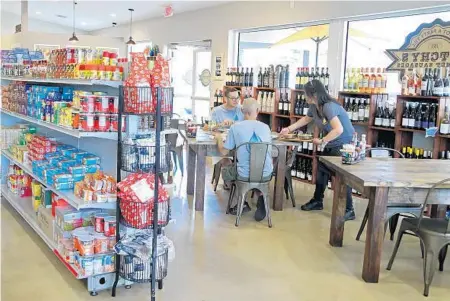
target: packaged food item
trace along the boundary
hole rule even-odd
[[[104,218],[104,232],[105,236],[109,237],[117,235],[116,234],[116,217],[114,216],[108,216]]]
[[[65,231],[69,231],[73,230],[82,226],[81,212],[78,211],[73,208],[69,207],[62,207],[58,206],[57,208],[56,206],[56,213],[55,220],[58,227]]]
[[[110,216],[106,213],[97,213],[95,216],[95,220],[94,227],[95,231],[99,233],[103,233],[104,231],[104,218],[108,216]]]
[[[105,272],[105,269],[103,265],[103,256],[94,256],[93,263],[93,273],[96,274],[100,274]]]
[[[94,236],[94,253],[97,254],[105,253],[109,251],[108,246],[108,238],[102,233],[96,233]]]
[[[99,114],[95,117],[98,119],[96,119],[98,123],[95,127],[96,130],[102,132],[106,132],[110,130],[111,126],[110,119],[110,115],[104,114]]]
[[[84,165],[91,165],[100,164],[100,158],[98,156],[90,155],[86,155],[81,159],[81,163]]]
[[[91,113],[83,113],[81,114],[80,115],[80,130],[88,132],[92,132],[95,131],[94,120],[95,114]]]
[[[93,264],[94,260],[94,256],[84,256],[80,253],[81,254],[76,254],[75,259],[75,264],[79,271],[82,276],[90,276],[94,274],[94,266]]]
[[[78,247],[79,247],[78,250],[81,256],[85,256],[94,255],[94,240],[95,240],[94,236],[90,235],[81,235],[77,237],[77,239],[79,244]]]

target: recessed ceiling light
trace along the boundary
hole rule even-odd
[[[116,14],[115,13],[111,13],[110,16],[112,17],[116,17]]]
[[[36,14],[39,15],[42,13],[40,11],[36,11]]]
[[[87,25],[87,23],[85,22],[81,22],[81,25]]]

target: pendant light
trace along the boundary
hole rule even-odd
[[[78,42],[79,40],[76,35],[75,30],[75,7],[77,3],[76,4],[75,0],[73,2],[73,32],[72,37],[69,38],[69,41],[72,42]]]
[[[132,14],[134,10],[134,9],[129,8],[131,9],[129,9],[130,13],[130,35],[129,40],[125,43],[128,45],[134,45],[136,44],[132,37]]]

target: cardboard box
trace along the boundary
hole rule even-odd
[[[39,206],[37,214],[37,221],[38,225],[43,231],[48,239],[51,240],[54,236],[54,221],[51,212],[51,208],[45,208],[41,206]]]

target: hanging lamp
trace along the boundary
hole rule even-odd
[[[130,13],[130,35],[129,40],[125,43],[128,45],[134,45],[136,44],[132,37],[132,14],[134,10],[134,9],[129,8],[131,9],[129,9]]]
[[[76,4],[75,0],[73,2],[73,32],[72,37],[69,38],[69,41],[72,42],[78,42],[79,40],[76,35],[75,30],[75,7],[77,3]]]

